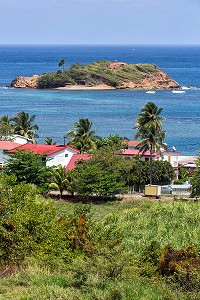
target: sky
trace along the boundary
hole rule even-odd
[[[200,44],[200,0],[0,0],[0,44],[132,44]]]

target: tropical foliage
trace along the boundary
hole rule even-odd
[[[199,267],[200,263],[199,250],[199,203],[174,202],[130,201],[114,202],[98,205],[81,205],[45,200],[38,196],[34,186],[27,184],[13,185],[14,178],[0,178],[1,189],[0,194],[1,204],[0,227],[0,269],[1,293],[2,299],[14,299],[19,300],[29,298],[35,300],[53,299],[69,300],[82,299],[114,299],[129,300],[133,299],[160,300],[171,299],[178,300],[199,299],[200,278]]]
[[[196,168],[192,176],[192,181],[191,196],[194,197],[199,197],[200,195],[200,157],[198,157],[196,161]]]
[[[14,125],[11,120],[8,116],[9,115],[5,115],[0,118],[0,140],[12,140],[12,135],[14,132]]]
[[[112,150],[122,150],[123,146],[124,146],[123,143],[122,139],[119,135],[115,134],[116,135],[111,135],[107,137],[98,137],[96,140],[96,145],[97,149],[98,149],[109,147],[114,149]]]
[[[63,73],[64,71],[64,66],[65,66],[67,62],[63,59],[62,58],[58,64],[59,67],[63,67]]]
[[[51,190],[52,189],[55,189],[60,191],[60,195],[62,199],[63,190],[68,190],[68,180],[66,170],[66,168],[61,165],[59,165],[52,174],[52,181],[49,186]]]
[[[79,150],[80,150],[81,153],[89,152],[93,151],[96,147],[95,141],[96,139],[96,135],[95,137],[96,130],[91,130],[92,126],[92,122],[87,119],[81,118],[76,122],[74,123],[73,128],[73,129],[68,131],[66,136],[70,138],[69,144]]]
[[[9,175],[15,175],[16,179],[17,184],[18,183],[22,182],[31,183],[37,186],[40,190],[42,192],[48,191],[48,183],[50,180],[52,172],[52,168],[50,167],[46,167],[42,165],[42,158],[38,155],[32,154],[31,152],[19,151],[17,152],[11,155],[11,156],[8,160],[6,165],[3,170],[3,173]]]
[[[49,137],[47,137],[43,140],[45,141],[44,144],[49,145],[56,145],[56,142],[53,142],[53,139]]]
[[[15,133],[28,138],[32,140],[35,144],[35,138],[38,138],[38,134],[35,132],[40,128],[35,124],[33,124],[34,121],[36,116],[35,115],[29,116],[29,114],[23,111],[21,111],[12,117],[11,120],[13,122],[14,126],[14,131]]]
[[[72,64],[69,69],[64,69],[65,61],[62,59],[59,63],[59,67],[63,67],[63,72],[60,73],[59,71],[51,73],[46,73],[41,76],[38,81],[40,88],[49,88],[65,86],[67,84],[82,85],[86,85],[91,86],[104,83],[114,87],[118,87],[125,82],[129,82],[132,81],[136,83],[141,79],[150,74],[155,73],[159,71],[158,67],[152,64],[125,64],[120,66],[120,68],[112,69],[110,61],[102,60],[104,61],[98,61],[88,65]]]
[[[145,106],[141,108],[141,112],[138,115],[134,128],[137,129],[137,133],[135,135],[135,139],[140,138],[141,142],[139,143],[138,147],[143,154],[146,151],[150,151],[150,184],[152,184],[152,163],[153,153],[156,152],[161,152],[161,148],[167,149],[167,145],[164,143],[165,133],[162,128],[162,122],[160,122],[165,120],[165,118],[161,116],[160,115],[163,109],[162,108],[158,108],[153,102],[148,102]]]

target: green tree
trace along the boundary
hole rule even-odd
[[[34,138],[38,138],[39,137],[37,133],[35,132],[40,128],[35,124],[33,124],[34,121],[36,116],[35,115],[29,116],[29,114],[23,111],[21,111],[12,117],[11,120],[14,124],[14,131],[15,133],[28,138],[31,139],[34,143],[36,142]]]
[[[67,62],[63,59],[62,58],[58,64],[59,67],[63,67],[63,73],[64,71],[64,66],[65,66]]]
[[[162,128],[162,122],[160,122],[165,120],[165,118],[159,115],[162,113],[163,108],[159,108],[152,102],[148,102],[145,106],[141,108],[141,112],[138,115],[138,117],[136,121],[134,129],[137,129],[137,133],[135,135],[135,139],[140,138],[141,142],[139,143],[138,147],[143,154],[146,151],[150,151],[150,184],[152,184],[152,163],[153,153],[156,152],[161,152],[161,148],[167,149],[167,145],[164,143],[165,133]]]
[[[78,169],[77,184],[77,190],[78,194],[83,195],[89,196],[90,195],[95,195],[103,197],[108,197],[112,196],[114,192],[119,191],[119,190],[122,186],[121,182],[117,180],[119,179],[119,173],[117,172],[110,172],[110,170],[107,170],[103,168],[101,164],[100,164],[83,163]]]
[[[200,157],[198,157],[196,161],[194,162],[196,162],[196,166],[195,170],[192,174],[192,179],[191,183],[192,181],[191,193],[191,197],[199,197],[200,195]],[[200,149],[199,152],[200,154]]]
[[[91,130],[92,124],[92,122],[87,119],[81,118],[76,122],[75,122],[73,126],[72,125],[73,129],[68,131],[66,136],[70,138],[69,144],[77,148],[82,153],[86,152],[90,152],[97,148],[95,143],[96,137],[95,135],[96,131],[97,130]]]
[[[11,175],[15,175],[18,183],[23,182],[35,184],[40,190],[42,192],[44,192],[48,190],[48,183],[51,177],[52,171],[52,167],[46,167],[42,166],[42,163],[41,156],[25,151],[20,151],[13,154],[11,154],[11,156],[8,160],[6,165],[3,170],[4,174]]]
[[[55,170],[52,175],[52,181],[49,186],[51,190],[52,189],[56,189],[60,191],[60,196],[62,199],[63,191],[66,190],[67,190],[69,181],[68,180],[67,174],[66,172],[66,168],[61,165],[59,165]]]
[[[13,175],[9,176],[1,175],[0,178],[0,240],[0,268],[1,272],[11,266],[19,266],[23,262],[24,258],[29,256],[36,257],[38,261],[45,261],[45,255],[47,261],[51,261],[52,257],[58,256],[62,257],[67,254],[69,247],[69,243],[66,238],[67,225],[63,226],[58,220],[55,207],[53,202],[38,196],[38,189],[32,184],[28,184],[23,182],[17,184],[16,179]]]
[[[53,139],[49,137],[46,137],[45,139],[45,143],[43,144],[50,145],[56,145],[56,142],[53,142]]]
[[[111,135],[107,137],[99,137],[97,138],[95,144],[96,142],[97,149],[99,149],[104,148],[108,146],[114,148],[112,149],[121,150],[123,147],[122,143],[122,139],[119,135],[115,134],[116,135]]]
[[[181,164],[179,164],[179,170],[178,177],[179,179],[177,180],[181,180],[183,182],[187,181],[189,179],[190,175],[190,173],[188,169],[186,168]]]
[[[108,147],[105,152],[105,149],[101,149],[95,152],[91,159],[87,161],[82,161],[77,164],[73,174],[75,178],[75,187],[78,194],[85,195],[95,195],[99,196],[108,197],[112,196],[114,192],[119,191],[124,185],[120,172],[121,164],[123,160],[117,152],[113,152],[112,148]]]
[[[0,140],[12,140],[12,135],[14,132],[14,125],[11,120],[8,116],[9,115],[5,115],[0,118]]]

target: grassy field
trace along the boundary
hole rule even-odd
[[[153,300],[200,299],[199,283],[200,275],[199,254],[200,244],[199,240],[200,234],[200,203],[175,201],[169,202],[156,202],[145,200],[129,200],[131,201],[113,202],[95,205],[84,205],[88,210],[87,216],[88,224],[88,238],[83,251],[75,251],[67,261],[52,257],[49,262],[41,263],[35,257],[27,258],[16,272],[0,279],[0,299],[33,300],[40,300],[44,299],[57,300],[68,299],[66,300],[85,299],[107,300],[134,299]],[[58,217],[63,216],[68,217],[79,204],[71,204],[59,201],[54,204]],[[175,253],[175,260],[173,266],[177,272],[172,273],[172,268],[168,265],[163,268],[164,258]]]

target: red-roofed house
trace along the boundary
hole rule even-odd
[[[42,160],[45,161],[47,158],[46,165],[47,166],[57,166],[60,164],[63,166],[67,166],[71,159],[73,155],[74,154],[78,154],[79,152],[80,151],[68,145],[53,145],[33,144],[25,144],[18,146],[18,147],[11,150],[7,151],[8,154],[12,154],[18,151],[29,151],[33,153],[33,154],[37,154],[42,156]]]
[[[174,168],[177,168],[178,166],[178,154],[179,156],[180,152],[170,150],[166,151],[167,150],[160,150],[162,151],[153,153],[153,160],[162,160],[170,162]],[[143,153],[136,149],[130,150],[132,149],[126,149],[122,151],[122,156],[125,157],[133,157],[137,155],[142,156],[141,159],[146,160],[148,161],[150,158],[150,151],[147,151]]]
[[[137,155],[142,156],[142,159],[145,160],[149,160],[150,158],[150,151],[147,151],[143,153],[138,150],[137,147],[139,145],[140,141],[136,140],[131,140],[129,141],[125,140],[124,143],[127,147],[128,148],[123,151],[122,152],[122,156],[127,157],[133,157]],[[178,168],[178,155],[181,153],[173,150],[167,150],[169,151],[164,150],[161,150],[160,152],[154,153],[153,154],[153,160],[162,160],[170,162],[172,166],[176,169]]]
[[[73,154],[73,155],[70,160],[67,166],[66,167],[66,171],[73,169],[76,167],[76,163],[82,160],[89,160],[92,156],[88,154]]]

